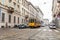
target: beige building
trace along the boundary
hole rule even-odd
[[[32,3],[26,0],[22,0],[21,6],[22,12],[21,10],[22,15],[21,18],[22,16],[22,21],[20,22],[25,23],[26,23],[30,20],[28,19],[31,18],[31,17],[34,18],[36,18],[36,17],[38,13],[38,11]]]
[[[20,19],[21,23],[25,23],[26,23],[26,22],[29,16],[29,4],[27,0],[22,0],[20,2],[22,3],[20,5],[21,9],[20,7],[21,11],[21,21]]]
[[[29,7],[30,13],[30,17],[32,17],[36,18],[36,16],[38,13],[38,11],[33,4],[29,2]]]
[[[0,0],[0,28],[3,27],[13,27],[15,25],[20,24],[20,20],[19,22],[20,18],[20,4],[19,0]]]
[[[26,24],[28,21],[28,19],[32,17],[33,18],[37,18],[38,16],[37,17],[39,10],[36,9],[34,5],[30,2],[26,0],[0,0],[0,28],[5,27],[14,27],[14,25],[18,25],[24,23]]]
[[[42,11],[41,10],[37,5],[36,7],[38,11],[37,16],[37,18],[41,21],[43,21],[43,16],[44,16]]]
[[[60,0],[53,0],[52,13],[53,11],[53,22],[57,24],[55,25],[58,27],[60,27]]]

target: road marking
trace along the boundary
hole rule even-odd
[[[58,30],[54,30],[56,32],[60,32]]]
[[[49,32],[52,32],[52,30],[49,30]]]
[[[47,31],[52,32],[52,30],[44,29],[43,30],[43,31]]]
[[[43,31],[47,31],[47,29],[43,29]]]
[[[38,29],[39,32],[41,29]]]

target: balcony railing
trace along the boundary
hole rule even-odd
[[[13,13],[14,12],[14,8],[12,7],[8,7],[8,13]]]
[[[27,15],[25,15],[25,19],[28,19],[29,16]]]

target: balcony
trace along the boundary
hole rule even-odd
[[[56,14],[54,14],[53,17],[56,17]]]
[[[25,19],[28,19],[29,16],[27,15],[25,15]]]
[[[14,8],[10,7],[8,7],[8,13],[13,13],[14,12]]]

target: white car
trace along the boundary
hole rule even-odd
[[[50,25],[49,28],[52,29],[56,29],[56,26],[54,25]]]

